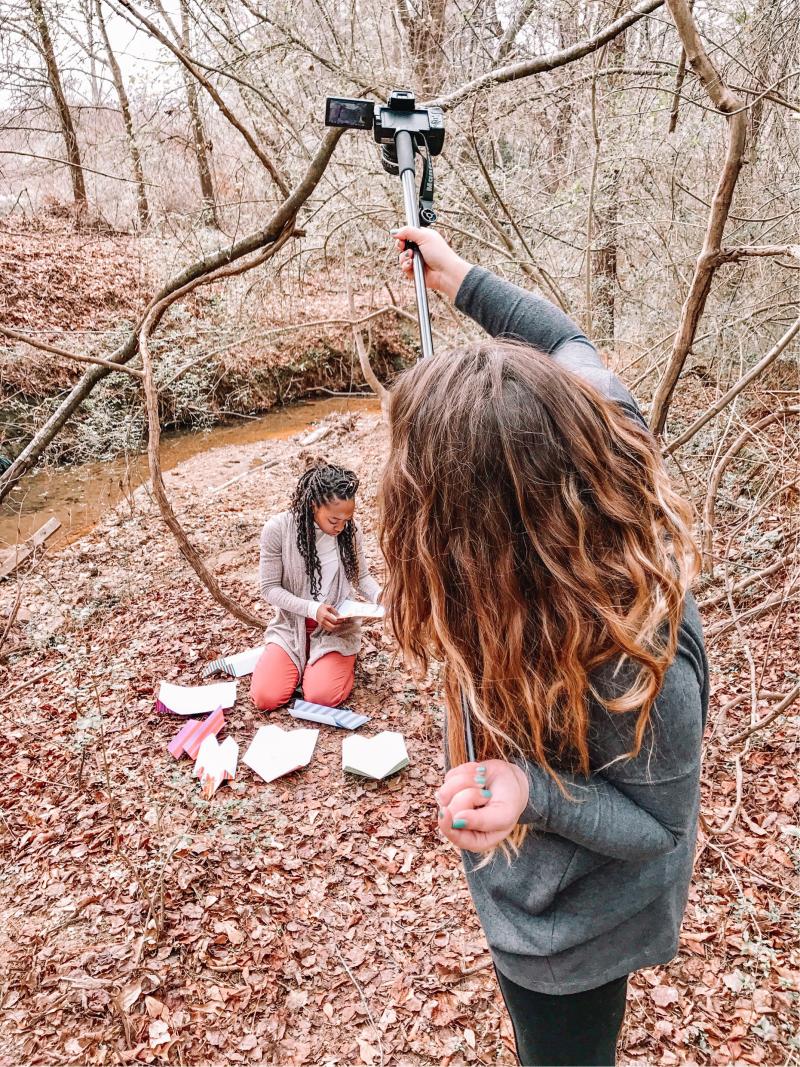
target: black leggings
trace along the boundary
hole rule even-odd
[[[521,987],[496,971],[501,991],[513,1025],[519,1063],[525,1067],[611,1067],[616,1063],[616,1044],[626,1007],[627,975],[594,989],[573,994],[555,995],[540,993]]]

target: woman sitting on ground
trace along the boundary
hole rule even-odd
[[[552,304],[462,260],[435,231],[406,228],[395,236],[417,243],[424,259],[427,285],[443,293],[494,338],[429,357],[401,375],[390,393],[390,456],[383,483],[381,542],[389,575],[386,592],[393,629],[404,652],[423,669],[432,657],[443,662],[449,770],[437,794],[439,830],[462,851],[469,887],[490,948],[523,1065],[613,1064],[630,971],[665,963],[675,956],[693,861],[699,802],[700,748],[708,701],[708,671],[698,610],[688,589],[697,564],[689,509],[671,486],[658,449],[634,401],[575,323]],[[461,694],[470,708],[476,760],[468,759]],[[402,251],[401,267],[410,274],[412,252]]]
[[[354,521],[355,497],[359,482],[354,472],[335,465],[322,465],[309,468],[300,478],[289,510],[267,520],[261,535],[260,582],[262,595],[278,612],[266,632],[266,647],[253,672],[250,697],[260,710],[273,710],[288,702],[302,677],[303,696],[310,702],[335,708],[349,696],[354,683],[355,658],[360,646],[361,625],[357,619],[340,619],[335,608],[356,588],[369,600],[378,601],[381,589],[370,574],[364,554],[361,531]]]

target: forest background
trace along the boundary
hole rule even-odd
[[[510,1038],[456,859],[435,836],[431,798],[441,767],[438,678],[415,684],[394,660],[389,635],[371,630],[358,675],[358,703],[404,731],[416,749],[413,770],[389,789],[339,783],[334,746],[322,749],[325,797],[315,781],[265,795],[246,782],[221,805],[194,797],[189,771],[166,765],[167,726],[151,712],[158,677],[198,680],[203,661],[249,643],[263,615],[252,579],[259,522],[286,501],[301,465],[321,452],[354,465],[364,478],[364,526],[372,531],[375,487],[386,442],[378,414],[329,418],[317,447],[306,438],[211,451],[162,479],[158,433],[251,417],[302,396],[377,389],[417,355],[414,307],[387,236],[403,217],[399,181],[384,173],[371,137],[324,130],[325,95],[385,97],[396,86],[445,108],[447,143],[435,166],[438,225],[463,255],[545,295],[577,319],[633,391],[660,437],[674,478],[696,505],[705,568],[699,585],[715,685],[706,750],[702,833],[682,952],[672,966],[637,977],[623,1044],[623,1063],[797,1063],[798,672],[798,334],[800,330],[800,11],[796,0],[704,3],[454,0],[253,3],[249,0],[4,0],[0,14],[0,467],[4,515],[22,515],[34,471],[149,451],[151,478],[87,534],[56,552],[35,552],[0,585],[0,703],[10,784],[3,799],[4,975],[0,1004],[11,1062],[510,1062]],[[431,300],[437,344],[457,344],[471,328],[438,298]],[[254,723],[240,696],[239,726]]]

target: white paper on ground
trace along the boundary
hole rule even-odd
[[[209,800],[224,781],[235,777],[237,768],[239,747],[233,738],[229,736],[221,745],[213,734],[203,740],[198,753],[194,770],[196,775],[200,780],[202,795]]]
[[[345,599],[336,608],[338,615],[342,618],[383,618],[385,614],[385,609],[382,605],[378,605],[373,603]]]
[[[207,665],[202,671],[204,678],[219,671],[236,678],[252,674],[259,659],[265,648],[263,644],[230,656],[220,657]]]
[[[243,762],[268,783],[308,764],[312,757],[319,734],[319,729],[301,729],[285,731],[275,725],[266,725],[259,728],[254,737],[243,758]]]
[[[236,682],[224,682],[192,687],[181,686],[161,681],[157,700],[175,714],[189,716],[206,714],[221,706],[225,709],[233,706],[236,699]]]
[[[407,751],[403,735],[397,732],[385,731],[371,738],[354,735],[346,738],[343,742],[342,751],[342,763],[344,771],[378,779],[384,778],[406,767],[409,763]]]

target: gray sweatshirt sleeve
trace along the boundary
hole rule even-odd
[[[635,713],[612,713],[592,701],[590,746],[595,759],[603,762],[591,776],[561,775],[569,796],[565,796],[551,777],[536,764],[517,760],[529,779],[529,802],[519,821],[545,832],[555,833],[600,854],[624,860],[646,860],[671,852],[687,834],[694,832],[700,765],[701,742],[707,698],[704,671],[684,639],[654,706],[640,752],[633,758],[626,755],[634,746]],[[609,692],[615,687],[606,682]]]
[[[500,278],[484,268],[472,267],[459,288],[454,304],[493,337],[520,341],[551,356],[559,365],[583,378],[603,395],[619,403],[629,415],[641,424],[646,425],[635,401],[617,376],[605,367],[597,350],[576,323],[548,300]]]
[[[306,617],[310,609],[310,602],[292,594],[282,586],[283,575],[282,536],[280,525],[275,520],[268,520],[262,530],[260,545],[260,587],[262,596],[271,605],[281,610]]]

